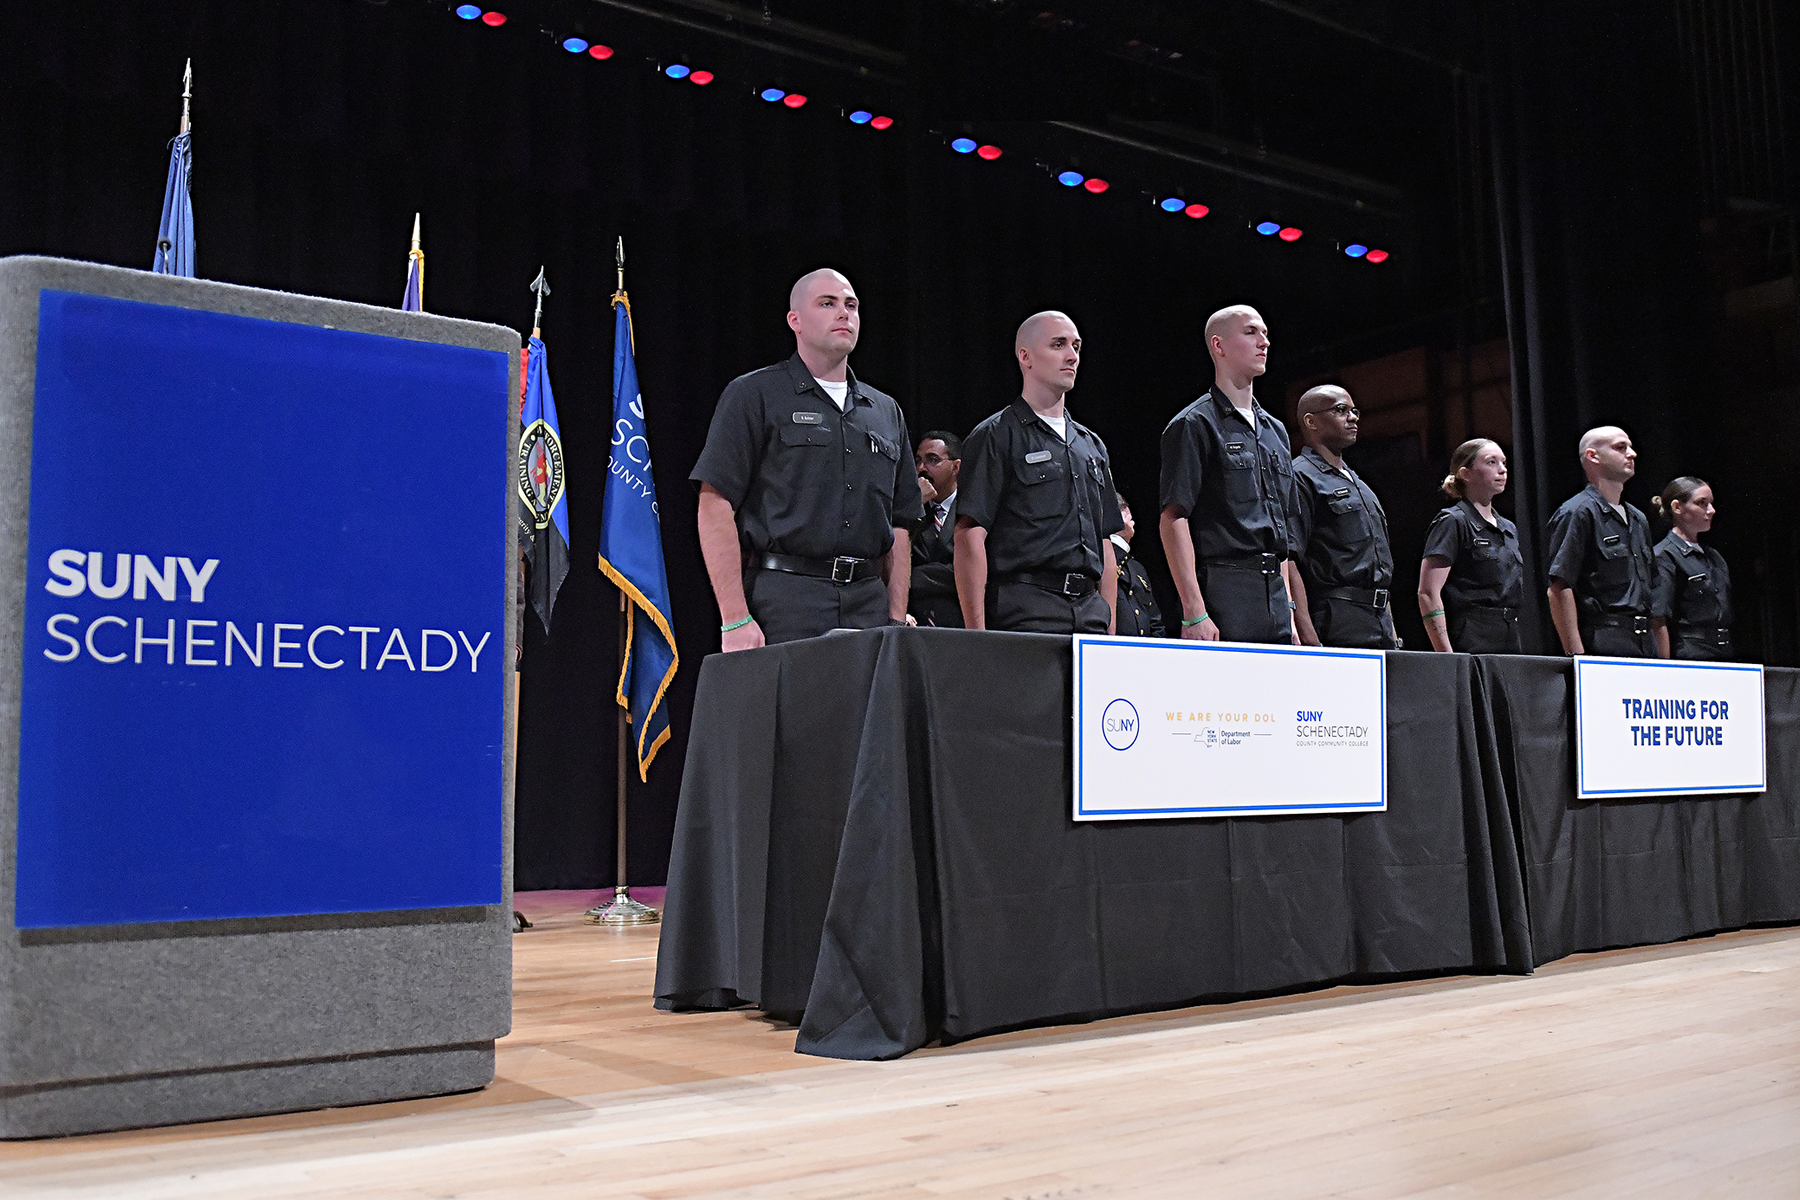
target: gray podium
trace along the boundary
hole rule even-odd
[[[510,1029],[514,626],[511,509],[519,335],[496,326],[47,258],[0,259],[0,1137],[31,1137],[355,1104],[481,1088],[493,1078],[495,1041]]]

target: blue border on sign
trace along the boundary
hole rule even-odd
[[[1081,713],[1084,679],[1083,653],[1089,644],[1145,649],[1179,649],[1215,653],[1294,655],[1375,660],[1379,669],[1380,711],[1381,796],[1378,802],[1365,803],[1233,806],[1160,807],[1135,809],[1087,810],[1084,805],[1082,736],[1078,721],[1072,721],[1075,816],[1113,817],[1144,816],[1245,816],[1275,814],[1327,814],[1337,812],[1385,811],[1387,803],[1385,650],[1353,650],[1090,635],[1074,635],[1074,712]]]
[[[1598,657],[1582,655],[1574,658],[1574,706],[1576,721],[1577,799],[1593,799],[1614,796],[1647,795],[1729,795],[1767,791],[1767,714],[1764,672],[1761,664],[1725,663],[1676,660]],[[1762,767],[1761,778],[1755,786],[1680,788],[1597,789],[1586,788],[1585,745],[1582,733],[1581,675],[1584,664],[1601,664],[1684,671],[1701,670],[1717,670],[1756,673],[1758,680],[1759,705],[1764,723]]]

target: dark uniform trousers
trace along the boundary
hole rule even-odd
[[[835,629],[866,629],[890,625],[887,586],[879,576],[840,585],[823,578],[762,569],[749,569],[744,572],[744,588],[749,611],[763,631],[766,644],[772,645],[817,636]]]
[[[986,599],[986,617],[988,628],[1007,631],[1060,634],[1085,633],[1106,633],[1110,620],[1110,612],[1103,597],[1096,590],[1081,597],[1070,597],[1033,584],[1002,581],[989,586]]]
[[[1309,614],[1323,646],[1368,649],[1397,649],[1397,640],[1388,610],[1342,597],[1326,597],[1321,605],[1310,607]]]
[[[1451,644],[1456,651],[1472,654],[1524,654],[1517,610],[1472,605],[1449,609],[1447,623]]]
[[[1278,569],[1273,573],[1266,573],[1260,568],[1205,564],[1202,585],[1207,614],[1219,629],[1223,641],[1288,645],[1292,643],[1292,612],[1285,582]]]
[[[1658,657],[1652,635],[1647,631],[1640,633],[1634,631],[1633,618],[1625,617],[1622,624],[1607,625],[1590,623],[1590,619],[1584,615],[1579,624],[1583,647],[1587,654],[1608,657],[1630,657],[1653,658]],[[1647,617],[1643,621],[1647,628]]]

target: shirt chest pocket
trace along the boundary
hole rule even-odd
[[[1223,443],[1222,458],[1225,491],[1228,498],[1235,500],[1255,500],[1258,494],[1257,445],[1247,439],[1228,439]]]
[[[802,448],[806,447],[827,448],[833,445],[837,440],[834,431],[820,424],[785,424],[780,427],[779,435],[781,444],[785,447]]]
[[[1051,517],[1067,510],[1067,475],[1063,464],[1051,451],[1037,451],[1026,454],[1015,463],[1015,479],[1020,486],[1021,506],[1027,516],[1033,518]]]
[[[1486,564],[1499,562],[1501,555],[1501,548],[1492,537],[1477,535],[1471,539],[1469,554],[1470,559],[1478,563]]]

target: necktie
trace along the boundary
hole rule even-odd
[[[941,531],[946,515],[946,507],[943,503],[934,505],[933,515],[936,528]]]

